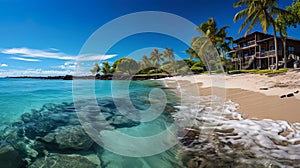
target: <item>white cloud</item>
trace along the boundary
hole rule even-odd
[[[101,61],[102,60],[106,60],[117,56],[117,54],[112,54],[108,55],[84,55],[77,57],[77,60],[82,61],[92,61],[97,60]]]
[[[8,65],[6,64],[1,64],[1,67],[8,67]]]
[[[25,70],[1,70],[0,77],[15,76],[56,76],[73,75],[74,73],[74,71],[68,70],[51,70],[33,69],[27,69]]]
[[[54,48],[49,48],[49,50],[54,51],[60,51],[58,49]]]
[[[10,57],[10,59],[18,60],[22,61],[33,62],[38,62],[41,60],[33,59],[26,58],[16,57]]]
[[[56,68],[66,70],[75,70],[77,65],[77,62],[66,62],[62,65],[56,66],[52,66],[52,68]]]
[[[76,57],[70,56],[68,56],[63,53],[57,52],[49,52],[41,50],[25,48],[13,48],[9,49],[3,49],[1,52],[4,54],[14,55],[18,55],[26,57],[31,57],[48,58],[56,59],[67,60],[72,60]]]
[[[24,48],[17,48],[3,49],[2,48],[1,53],[9,55],[18,55],[21,57],[41,58],[57,59],[62,60],[74,60],[87,61],[102,60],[106,60],[114,57],[118,55],[115,54],[107,55],[91,55],[93,54],[77,56],[68,55],[64,53],[60,52],[56,52],[59,50],[53,48],[49,50],[51,51],[46,51],[35,49],[31,49],[23,47]]]

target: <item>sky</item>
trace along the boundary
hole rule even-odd
[[[208,18],[213,17],[217,23],[219,27],[228,25],[228,35],[237,38],[243,36],[243,33],[238,34],[238,30],[242,22],[233,23],[233,17],[241,8],[233,8],[233,4],[237,0],[145,0],[91,0],[87,1],[81,0],[0,0],[0,77],[7,76],[37,76],[60,75],[73,74],[78,64],[78,58],[85,58],[83,60],[91,63],[105,61],[112,63],[117,59],[124,56],[133,57],[137,56],[140,57],[145,54],[149,55],[152,48],[160,48],[161,50],[166,47],[172,48],[177,56],[181,58],[186,58],[187,56],[184,52],[188,46],[178,39],[168,35],[152,32],[139,33],[120,39],[115,43],[106,51],[100,51],[96,53],[82,53],[82,50],[89,39],[100,28],[115,19],[131,13],[146,11],[158,11],[174,14],[186,19],[196,25],[208,20]],[[105,37],[97,37],[100,42],[104,44],[112,38],[116,37],[118,33],[112,31],[106,33]],[[300,28],[290,28],[288,34],[289,36],[300,39]],[[279,5],[282,9],[291,4],[294,0],[281,0]],[[117,26],[112,29],[120,33],[125,32],[125,28],[121,25]],[[261,31],[261,27],[256,26],[253,31]],[[158,23],[154,25],[158,27],[167,25]],[[139,22],[148,22],[147,20],[140,19]],[[179,25],[174,25],[170,24],[170,29]],[[179,26],[177,31],[182,31]],[[93,48],[97,50],[97,44]]]

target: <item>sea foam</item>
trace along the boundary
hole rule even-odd
[[[300,123],[289,123],[286,121],[266,119],[260,120],[243,118],[243,115],[237,112],[239,105],[230,101],[223,102],[221,98],[213,96],[186,96],[184,101],[178,107],[179,111],[172,116],[178,120],[190,120],[193,125],[185,129],[194,133],[189,133],[179,138],[182,142],[182,158],[193,158],[186,162],[187,166],[192,167],[188,164],[199,164],[209,166],[222,163],[236,165],[244,164],[249,165],[259,165],[265,167],[279,166],[282,167],[295,167],[300,166]],[[191,163],[194,159],[199,160],[195,163]],[[192,138],[192,142],[188,141]],[[219,163],[216,160],[221,160]],[[197,135],[191,137],[191,135]]]

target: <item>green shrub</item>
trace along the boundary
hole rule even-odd
[[[247,73],[255,73],[258,71],[256,70],[233,70],[228,72],[230,73],[228,74],[234,74]]]
[[[267,75],[271,74],[275,74],[284,73],[288,71],[288,68],[282,68],[278,70],[260,70],[255,73],[258,74],[267,74]]]
[[[283,69],[275,70],[267,70],[269,69],[261,70],[233,70],[228,72],[231,74],[236,74],[247,73],[258,74],[262,74],[260,75],[265,74],[274,74],[283,73],[288,71],[288,68],[281,68]]]
[[[203,67],[193,66],[192,65],[191,70],[194,74],[198,74],[204,72],[204,71]]]

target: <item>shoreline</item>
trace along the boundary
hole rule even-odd
[[[225,87],[215,86],[225,92],[226,92],[226,101],[232,101],[240,106],[236,111],[242,114],[244,118],[254,119],[263,120],[261,119],[283,120],[292,123],[300,122],[300,117],[299,113],[300,105],[300,93],[295,93],[300,90],[300,73],[296,72],[290,72],[270,77],[262,75],[249,74],[233,75],[224,75]],[[194,76],[174,77],[161,79],[167,86],[172,87],[170,83],[171,81],[176,82],[180,89],[188,90],[190,94],[195,94],[199,96],[209,96],[212,92],[212,80],[210,75],[192,75]],[[282,95],[285,95],[293,93],[293,97],[287,97],[281,98]]]
[[[243,114],[243,118],[256,119],[260,120],[264,119],[281,120],[287,121],[291,123],[295,123],[300,122],[299,112],[300,106],[300,100],[293,98],[289,98],[281,99],[277,96],[270,95],[268,96],[261,93],[251,91],[243,89],[237,88],[227,88],[226,91],[226,99],[238,104],[239,106],[236,112]],[[206,96],[211,95],[211,88],[201,88],[201,94]]]
[[[127,75],[109,75],[83,76],[75,76],[71,75],[59,76],[19,76],[5,77],[3,78],[20,79],[35,79],[54,80],[79,80],[77,79],[84,80],[144,80],[159,79],[169,77],[173,77],[172,75],[168,74],[162,75],[164,74],[159,74],[161,75],[131,75],[133,76]]]

